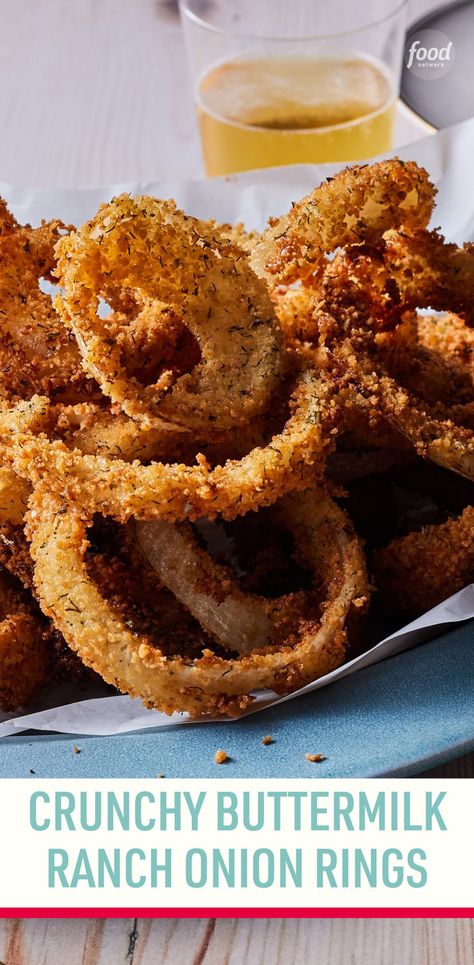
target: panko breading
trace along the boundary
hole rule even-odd
[[[474,580],[474,507],[467,507],[461,515],[436,526],[429,526],[398,539],[375,555],[375,579],[379,593],[386,607],[409,616],[417,616],[427,611]]]
[[[338,247],[380,240],[385,231],[398,227],[425,228],[431,216],[435,192],[426,172],[413,162],[404,162],[396,158],[371,165],[351,166],[333,178],[327,179],[311,194],[294,204],[289,214],[275,220],[252,251],[251,261],[258,274],[267,278],[270,288],[304,280],[313,273],[321,258],[332,252]]]
[[[10,711],[25,704],[33,695],[45,680],[50,669],[48,648],[44,638],[43,629],[38,619],[31,610],[20,592],[14,589],[5,571],[0,571],[0,708],[5,711]]]
[[[98,671],[105,680],[167,713],[178,710],[196,714],[203,713],[237,715],[251,702],[253,691],[267,688],[286,693],[338,666],[343,658],[347,641],[346,625],[353,610],[362,614],[369,594],[362,549],[345,515],[325,494],[312,492],[284,497],[279,511],[285,515],[292,530],[299,535],[299,552],[305,557],[315,585],[322,589],[321,608],[313,619],[302,620],[291,634],[280,641],[239,657],[221,657],[206,646],[196,657],[185,653],[168,656],[145,636],[130,628],[120,613],[102,594],[88,572],[84,557],[87,550],[87,519],[77,505],[60,506],[42,484],[33,497],[29,523],[32,556],[35,562],[35,583],[45,613],[52,617],[68,643],[87,665]]]
[[[157,427],[227,428],[244,424],[266,406],[280,378],[283,360],[279,329],[265,284],[255,275],[243,250],[232,244],[213,222],[203,222],[185,215],[171,202],[124,195],[101,207],[95,218],[57,244],[59,281],[65,292],[56,304],[77,338],[87,371],[98,381],[103,391],[132,418]],[[191,331],[201,354],[192,371],[171,382],[166,371],[156,382],[145,386],[125,369],[115,313],[103,320],[97,316],[97,296],[111,301],[124,292],[135,300],[135,314],[141,310],[167,315],[168,310]]]
[[[43,222],[39,228],[18,225],[11,215],[6,216],[4,208],[0,235],[0,397],[12,400],[23,399],[42,391],[58,398],[65,393],[72,394],[76,389],[84,395],[89,391],[76,342],[66,330],[53,306],[51,296],[40,289],[41,279],[51,280],[55,265],[54,247],[66,229],[60,221]]]
[[[94,669],[106,682],[164,712],[243,714],[262,688],[286,695],[340,665],[360,642],[370,596],[365,553],[373,564],[379,592],[368,629],[421,611],[473,579],[474,510],[469,506],[474,476],[474,412],[472,304],[474,299],[474,246],[455,247],[427,228],[436,191],[422,167],[396,159],[347,169],[319,186],[261,235],[188,217],[169,201],[123,195],[104,206],[82,228],[67,230],[58,222],[22,228],[0,204],[0,561],[25,587],[6,599],[0,626],[0,697],[6,707],[20,704],[64,665],[64,646],[71,653],[70,677],[81,667]],[[41,279],[61,282],[57,313]],[[428,491],[415,489],[423,460],[443,465],[424,470]],[[444,520],[449,521],[419,530],[422,522]],[[357,531],[337,499],[350,508]]]

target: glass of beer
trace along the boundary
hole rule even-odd
[[[361,160],[391,150],[402,61],[407,0],[315,0],[180,0],[181,14],[193,80],[205,168],[209,176],[278,165]]]

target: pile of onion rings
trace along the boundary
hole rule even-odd
[[[339,666],[353,647],[370,643],[382,609],[396,618],[421,612],[474,577],[472,486],[474,471],[474,256],[470,246],[456,248],[428,229],[436,192],[423,168],[396,160],[347,169],[323,184],[260,235],[189,217],[169,201],[123,195],[100,207],[95,217],[76,230],[54,222],[35,229],[17,224],[4,205],[0,211],[0,288],[2,373],[0,391],[0,576],[10,585],[0,624],[0,707],[23,705],[54,675],[68,647],[73,665],[93,669],[109,684],[167,713],[241,715],[261,689],[286,694]],[[384,536],[365,533],[364,493],[377,492],[398,507]],[[439,554],[452,553],[448,583],[439,580]],[[25,668],[24,685],[13,689],[8,670],[16,664]],[[41,290],[41,279],[58,283],[61,293],[54,300]],[[430,461],[440,466],[421,486],[417,475]],[[18,648],[8,651],[12,622],[17,626]],[[453,496],[448,478],[462,478]]]

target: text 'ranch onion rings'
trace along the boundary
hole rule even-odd
[[[251,262],[256,272],[267,279],[270,289],[298,281],[304,281],[324,255],[346,245],[377,241],[389,229],[404,226],[424,228],[428,224],[432,210],[435,192],[426,172],[414,163],[394,159],[370,165],[350,167],[325,182],[306,197],[294,204],[290,212],[275,221],[253,248]]]
[[[36,480],[47,474],[51,488],[80,504],[92,505],[95,511],[124,522],[131,518],[159,518],[173,522],[186,519],[195,520],[203,516],[214,519],[218,514],[229,520],[256,508],[269,505],[290,489],[300,489],[323,475],[326,455],[333,447],[338,408],[332,384],[318,378],[311,372],[304,371],[296,377],[296,387],[291,397],[289,417],[281,432],[262,448],[257,447],[242,457],[211,469],[201,460],[194,465],[155,463],[147,465],[85,454],[30,431],[27,423],[38,424],[48,407],[48,399],[35,398],[26,406],[0,410],[0,443],[5,457],[22,478]]]
[[[215,223],[199,221],[176,209],[175,203],[123,195],[99,209],[97,216],[57,244],[58,275],[65,294],[56,304],[78,340],[87,371],[98,381],[105,395],[121,405],[129,416],[154,426],[179,426],[186,429],[226,428],[247,422],[266,405],[278,382],[283,360],[279,328],[265,284],[255,275],[244,252],[228,239]],[[150,299],[157,301],[157,312],[168,304],[196,339],[202,357],[192,370],[170,384],[145,386],[128,373],[114,327],[118,316],[116,312],[104,320],[97,313],[99,295],[115,307],[121,298],[131,301],[131,321],[145,302],[147,312],[153,309]]]
[[[84,558],[88,545],[87,530],[90,520],[78,506],[58,503],[45,486],[40,485],[32,498],[29,525],[32,556],[35,562],[35,581],[44,612],[51,617],[71,647],[78,652],[83,662],[97,670],[107,681],[133,696],[138,695],[146,705],[156,707],[165,712],[186,711],[194,714],[223,712],[232,715],[240,712],[249,704],[253,692],[264,689],[287,693],[338,666],[343,658],[346,642],[346,626],[353,612],[365,608],[368,590],[363,551],[346,515],[323,493],[312,491],[285,497],[279,507],[280,515],[294,536],[298,551],[309,569],[321,603],[313,621],[303,620],[293,642],[282,641],[236,658],[222,658],[206,648],[200,657],[191,659],[185,655],[167,657],[144,636],[130,631],[118,613],[101,595],[88,573]]]

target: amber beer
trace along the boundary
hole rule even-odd
[[[391,149],[395,110],[394,86],[386,69],[377,61],[361,56],[352,55],[338,58],[280,57],[233,59],[215,65],[202,77],[198,86],[198,115],[207,175],[223,175],[237,171],[285,164],[348,161],[368,158]]]

